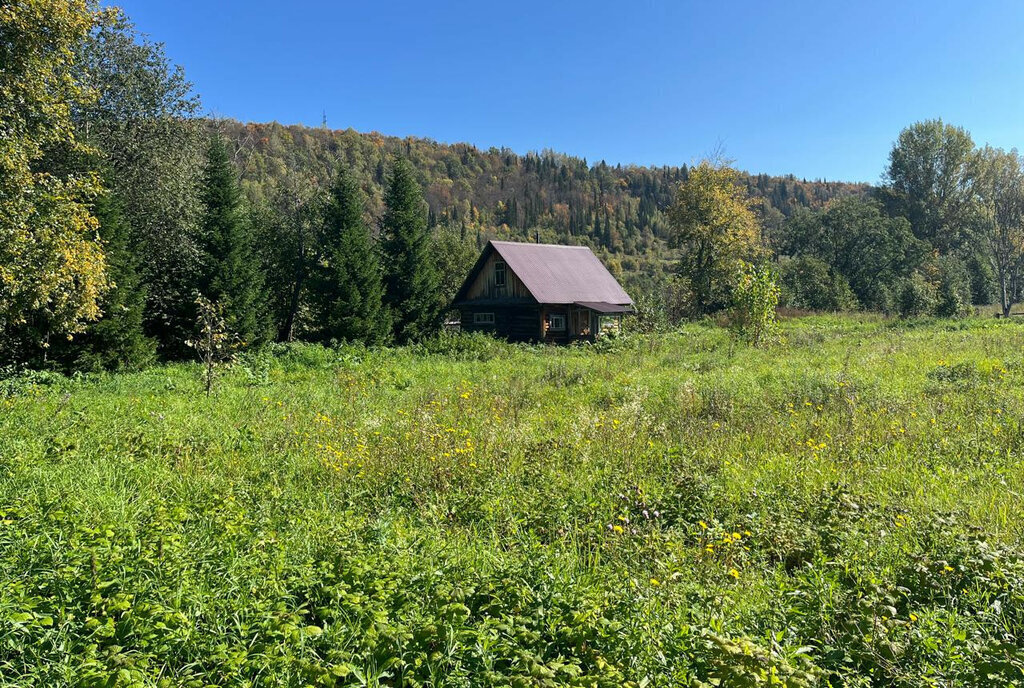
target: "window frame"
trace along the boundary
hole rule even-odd
[[[563,332],[567,330],[567,318],[565,314],[559,313],[550,313],[548,316],[548,330],[554,332]],[[560,326],[555,326],[556,320],[560,322]]]
[[[495,314],[492,312],[473,312],[473,325],[489,325],[493,326],[495,323]]]
[[[507,284],[507,264],[503,261],[498,260],[494,264],[494,283],[496,288],[504,288]]]

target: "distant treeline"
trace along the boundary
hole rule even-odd
[[[379,134],[292,125],[242,123],[220,120],[206,124],[229,139],[235,148],[234,157],[247,195],[255,202],[270,202],[303,186],[309,196],[318,188],[326,188],[339,164],[356,175],[367,197],[369,218],[380,217],[389,159],[401,157],[411,162],[427,202],[429,226],[446,228],[472,240],[477,248],[490,238],[590,245],[608,262],[627,287],[645,289],[645,282],[671,275],[675,253],[670,249],[671,228],[666,213],[678,184],[688,178],[689,165],[654,167],[611,165],[549,151],[521,155],[502,148],[480,149],[465,143],[445,144],[422,138],[398,138]],[[742,174],[739,181],[756,201],[755,209],[767,231],[777,233],[787,218],[802,208],[819,209],[837,198],[866,195],[871,188],[865,184],[801,180],[791,175],[782,177]]]
[[[579,241],[616,253],[641,254],[667,239],[671,230],[665,214],[678,184],[687,178],[688,165],[655,167],[611,165],[549,151],[520,155],[503,148],[480,149],[465,143],[443,144],[425,138],[400,138],[354,131],[217,120],[208,125],[231,140],[236,148],[235,158],[245,188],[256,198],[270,196],[283,186],[285,176],[300,175],[313,185],[328,185],[339,164],[359,176],[368,194],[370,214],[380,213],[388,160],[397,156],[411,161],[429,207],[430,224],[453,224],[476,233],[496,233],[531,241],[539,236],[542,241]],[[871,188],[864,184],[800,180],[793,176],[742,175],[741,182],[758,204],[767,225],[775,226],[801,208],[821,208],[834,198],[864,194]]]

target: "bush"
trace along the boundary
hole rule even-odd
[[[69,378],[57,372],[46,370],[34,370],[12,365],[0,367],[0,398],[11,397],[27,394],[40,387],[55,387],[59,388],[69,383]]]
[[[332,348],[317,344],[312,344],[301,342],[274,343],[265,349],[272,356],[277,366],[286,371],[292,371],[310,369],[330,369],[358,358],[365,354],[366,349],[359,344],[348,345]]]
[[[499,356],[512,345],[498,340],[488,334],[479,332],[471,333],[442,331],[432,337],[420,341],[410,347],[411,352],[420,355],[440,355],[463,361],[469,360],[486,361]]]
[[[624,327],[629,331],[641,333],[653,333],[667,331],[670,327],[669,310],[664,299],[652,292],[638,294],[634,303],[636,312],[634,316],[624,319]]]
[[[906,279],[899,287],[897,292],[896,307],[900,317],[912,317],[926,315],[933,313],[938,303],[938,291],[935,284],[931,283],[921,272],[915,272],[911,277]]]
[[[847,280],[841,275],[837,273],[825,262],[812,256],[799,256],[801,257],[779,260],[780,306],[805,310],[832,312],[856,310],[860,305]]]
[[[777,285],[775,273],[769,265],[757,266],[744,263],[737,276],[736,283],[731,296],[732,304],[729,316],[730,328],[738,335],[757,347],[772,338],[777,331],[776,310],[779,299],[779,289]]]
[[[963,317],[971,314],[972,310],[971,278],[964,261],[952,256],[942,256],[930,260],[908,278],[902,281],[898,286],[893,310],[903,317],[912,317],[928,315],[943,317]]]
[[[685,276],[677,275],[669,282],[666,291],[666,311],[669,322],[678,323],[685,319],[697,317],[702,314],[695,308],[696,300],[691,280]]]
[[[860,302],[864,309],[889,314],[898,312],[898,296],[903,284],[897,280],[892,283],[880,283],[872,285],[861,297]]]
[[[943,317],[962,317],[972,314],[972,291],[970,275],[964,262],[953,256],[944,256],[937,259],[936,263],[937,291],[937,301],[934,314]]]
[[[997,281],[993,270],[990,264],[981,254],[976,252],[968,256],[965,262],[965,267],[969,275],[971,292],[971,303],[976,304],[990,304],[995,302],[997,290]]]
[[[270,384],[270,372],[274,359],[269,347],[264,346],[245,350],[239,354],[236,360],[238,367],[244,375],[248,385],[252,387],[262,387]]]

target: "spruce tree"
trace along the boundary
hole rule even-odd
[[[412,167],[408,161],[400,158],[395,161],[385,194],[385,210],[381,223],[382,244],[384,263],[386,301],[391,314],[394,336],[400,342],[406,342],[426,336],[436,327],[439,313],[439,296],[438,277],[431,259],[430,242],[425,203]]]
[[[318,312],[317,329],[322,340],[362,341],[368,344],[379,344],[390,337],[390,325],[383,302],[384,292],[379,256],[365,220],[362,193],[356,180],[347,170],[340,170],[332,187],[328,204],[325,209],[320,238],[321,258],[316,267],[314,297]]]
[[[201,223],[201,237],[204,251],[199,290],[205,297],[222,306],[228,328],[248,345],[265,338],[268,327],[260,299],[262,278],[255,254],[249,224],[241,209],[241,196],[234,171],[223,138],[214,134],[209,145],[202,193],[204,210]]]
[[[64,354],[71,368],[91,370],[102,369],[115,370],[138,369],[154,361],[156,353],[156,342],[144,334],[144,312],[146,301],[146,292],[138,271],[138,261],[129,248],[129,228],[122,215],[120,203],[114,192],[109,191],[98,196],[93,206],[93,212],[99,223],[99,233],[103,245],[111,287],[105,295],[101,305],[103,313],[101,319],[89,325],[84,333],[75,337],[67,346]]]

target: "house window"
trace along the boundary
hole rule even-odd
[[[506,264],[501,261],[496,261],[494,266],[495,284],[496,287],[504,287],[506,284]]]
[[[495,317],[493,312],[477,312],[473,314],[473,323],[479,325],[493,325],[495,322]]]
[[[564,314],[549,314],[549,330],[554,331],[565,331],[566,327],[566,319]]]

